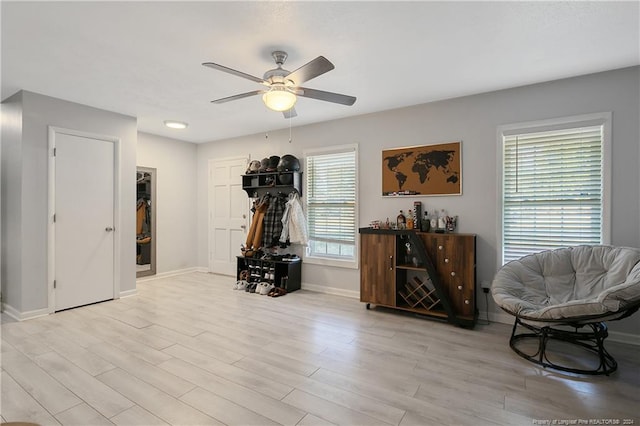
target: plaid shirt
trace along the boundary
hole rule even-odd
[[[285,200],[279,196],[272,196],[269,202],[269,206],[264,217],[263,224],[262,247],[271,247],[279,245],[279,241],[282,231],[282,218],[285,207]]]

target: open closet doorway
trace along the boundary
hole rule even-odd
[[[141,277],[156,274],[156,212],[157,208],[156,201],[156,168],[137,167],[136,179],[137,191],[136,222],[136,276]]]

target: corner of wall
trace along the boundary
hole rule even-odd
[[[21,286],[22,266],[22,249],[21,240],[22,218],[22,199],[21,195],[22,179],[22,106],[23,96],[21,91],[4,100],[0,107],[1,118],[0,171],[0,200],[0,255],[0,275],[2,300],[11,310],[13,306],[19,310],[22,306],[22,290]]]

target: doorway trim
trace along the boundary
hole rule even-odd
[[[54,287],[55,273],[55,225],[54,221],[55,207],[55,188],[56,164],[54,152],[56,145],[56,135],[61,134],[99,140],[112,143],[114,147],[114,181],[113,204],[114,208],[113,215],[114,222],[113,257],[113,299],[118,299],[120,295],[120,260],[121,244],[120,231],[121,227],[120,208],[120,187],[121,175],[120,171],[121,157],[121,139],[117,137],[48,125],[48,201],[47,224],[47,273],[48,313],[55,313],[55,291]]]

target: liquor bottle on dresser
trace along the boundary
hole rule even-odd
[[[409,209],[407,212],[406,223],[406,229],[414,229],[414,219],[412,211],[412,209]]]
[[[402,210],[400,210],[399,214],[397,217],[397,229],[400,230],[405,229],[406,227],[406,219],[404,215]]]

